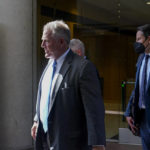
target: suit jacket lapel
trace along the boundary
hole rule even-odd
[[[50,112],[56,99],[56,94],[57,96],[58,91],[63,80],[71,65],[73,54],[74,53],[70,50],[66,57],[62,66],[59,73],[58,77],[57,77],[55,85],[53,91],[51,101],[49,112]]]
[[[137,87],[138,84],[139,86],[139,75],[141,66],[144,56],[144,54],[140,55],[142,56],[138,56],[140,57],[138,60],[137,64],[137,68],[136,79],[136,83],[135,87]]]
[[[149,76],[147,84],[146,91],[147,92],[150,87],[150,74],[149,72]],[[149,57],[149,59],[150,59],[150,58]]]
[[[149,73],[148,84],[147,82],[146,93],[150,87],[150,75]]]

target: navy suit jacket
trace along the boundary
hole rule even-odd
[[[134,90],[133,90],[131,95],[129,101],[125,114],[125,116],[132,116],[135,122],[139,123],[141,121],[137,119],[139,119],[139,112],[140,110],[138,105],[139,101],[139,76],[140,70],[142,63],[142,62],[144,58],[145,54],[144,53],[140,55],[137,62],[136,66],[137,66],[136,78]],[[145,97],[146,113],[146,117],[148,120],[149,126],[150,124],[150,76],[147,84],[146,94]],[[133,108],[135,109],[132,109]]]
[[[88,60],[84,59],[80,57],[75,54],[70,50],[65,59],[63,64],[61,68],[53,90],[48,121],[48,126],[49,138],[51,146],[55,148],[52,150],[90,150],[92,145],[105,145],[105,138],[104,115],[104,107],[101,95],[99,80],[97,74],[95,66]],[[41,83],[43,76],[42,74],[41,80],[39,84],[37,101],[35,121],[39,122],[40,114],[40,103],[41,87]],[[40,128],[38,128],[37,133],[37,139],[40,135]]]

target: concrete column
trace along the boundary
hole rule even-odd
[[[30,135],[30,130],[32,125],[33,113],[33,105],[35,98],[35,91],[36,65],[36,42],[35,38],[36,24],[35,25],[36,19],[36,0],[1,0],[0,3],[0,150],[18,150],[27,149],[32,146],[32,139]]]

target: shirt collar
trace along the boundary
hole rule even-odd
[[[63,61],[70,50],[70,49],[70,48],[66,50],[68,51],[66,51],[56,60],[57,64],[58,64]],[[54,60],[55,59],[49,59],[48,64],[52,63]]]
[[[59,65],[60,62],[64,62],[63,61],[70,50],[70,48],[64,53],[56,60]]]

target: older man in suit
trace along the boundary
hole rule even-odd
[[[55,21],[47,23],[44,27],[42,38],[42,42],[41,46],[45,52],[45,57],[49,59],[48,64],[42,75],[39,83],[37,101],[36,110],[36,114],[34,119],[34,123],[31,130],[31,134],[35,141],[35,149],[38,150],[99,150],[104,149],[105,143],[104,111],[104,107],[101,95],[100,87],[95,67],[91,62],[87,60],[82,58],[75,54],[69,49],[70,35],[70,30],[68,26],[62,21]]]
[[[69,48],[75,53],[82,57],[86,58],[85,53],[85,48],[84,44],[81,40],[77,39],[73,38],[75,39],[73,39],[70,41]]]
[[[150,75],[149,77],[150,73],[150,25],[148,24],[146,24],[146,25],[138,27],[137,30],[136,37],[136,41],[134,45],[135,50],[137,53],[141,53],[137,63],[137,67],[136,80],[135,87],[131,95],[125,114],[127,121],[133,133],[133,134],[140,135],[142,139],[142,143],[143,147],[144,150],[150,150]]]

